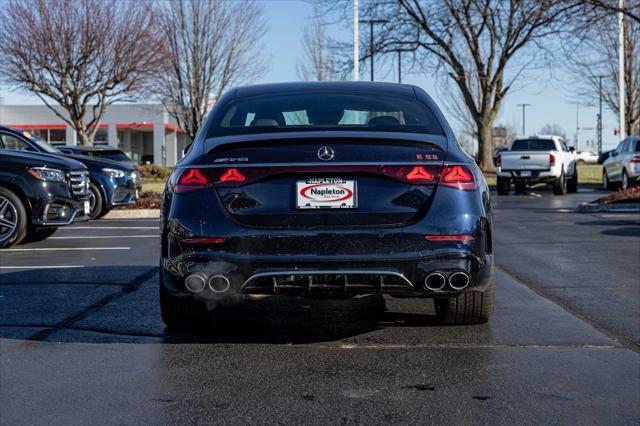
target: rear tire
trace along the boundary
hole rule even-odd
[[[25,208],[19,197],[10,190],[0,187],[0,248],[7,248],[20,243],[25,237],[27,233],[27,213]]]
[[[576,193],[578,188],[578,172],[577,167],[574,167],[574,173],[572,177],[568,180],[567,185],[567,189],[569,193]]]
[[[608,175],[606,169],[604,169],[603,172],[603,189],[606,190],[612,190],[613,188],[613,187],[608,177]]]
[[[41,228],[30,230],[27,235],[23,240],[22,243],[36,242],[44,240],[52,235],[57,231],[57,227],[47,227],[45,228]]]
[[[630,187],[628,175],[626,171],[626,170],[623,169],[622,176],[621,187],[623,191],[628,189]]]
[[[484,292],[476,291],[469,291],[456,297],[448,298],[435,298],[435,303],[436,315],[438,323],[444,325],[462,325],[481,324],[489,321],[493,312],[495,289],[495,282],[493,278]]]
[[[553,191],[555,195],[565,195],[567,191],[567,179],[565,174],[562,170],[560,177],[559,177],[554,180],[553,187]]]
[[[498,195],[508,195],[510,190],[510,179],[501,177],[497,177],[497,191]]]
[[[518,193],[524,193],[526,190],[527,185],[523,182],[516,182],[515,185],[515,191]]]
[[[180,297],[172,295],[167,291],[161,283],[160,286],[160,306],[162,321],[169,327],[178,328],[211,326],[215,325],[215,310],[208,310],[205,304],[196,300],[191,297]]]

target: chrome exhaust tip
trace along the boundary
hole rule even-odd
[[[445,279],[444,275],[438,272],[434,272],[427,275],[424,280],[424,285],[425,289],[432,291],[438,291],[443,289],[446,283],[446,279]]]
[[[227,291],[230,287],[230,282],[228,278],[222,275],[215,275],[209,278],[208,285],[211,291],[215,293],[223,293]]]
[[[185,282],[185,286],[190,292],[195,293],[200,293],[205,289],[206,285],[206,277],[202,274],[196,273],[186,277]]]
[[[470,278],[468,274],[464,272],[455,272],[449,276],[449,284],[452,289],[457,290],[462,290],[468,286],[470,281]]]

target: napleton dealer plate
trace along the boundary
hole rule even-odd
[[[337,178],[323,178],[319,179],[309,179],[296,182],[296,207],[299,209],[351,209],[357,207],[357,203],[356,184],[355,180],[348,180]]]

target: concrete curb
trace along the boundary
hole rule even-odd
[[[106,214],[102,219],[126,219],[151,218],[155,219],[159,218],[160,214],[160,209],[123,209],[121,210],[113,210]]]
[[[640,213],[640,203],[628,203],[608,204],[586,203],[581,203],[576,209],[577,212],[594,212],[627,213]]]

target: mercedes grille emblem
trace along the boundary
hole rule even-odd
[[[323,146],[318,150],[317,154],[320,160],[327,161],[334,159],[335,154],[334,150],[331,147],[327,146]]]

